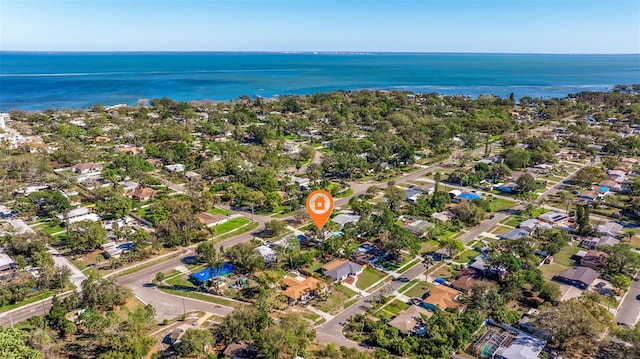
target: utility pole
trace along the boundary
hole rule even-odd
[[[186,317],[186,309],[185,300],[186,299],[182,298],[183,306],[183,317]]]

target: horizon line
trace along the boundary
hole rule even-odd
[[[455,54],[464,55],[562,55],[585,56],[591,56],[595,55],[602,56],[640,55],[640,52],[601,53],[593,52],[490,52],[447,51],[434,51],[430,52],[414,51],[317,51],[311,50],[299,51],[273,50],[275,51],[243,50],[234,51],[228,50],[122,50],[0,50],[0,53],[49,54],[182,54],[269,54],[288,54],[292,55],[299,54],[322,55],[368,55],[372,54],[401,55]]]

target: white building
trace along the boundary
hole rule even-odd
[[[4,271],[6,270],[13,269],[15,266],[15,262],[8,255],[4,253],[0,253],[0,271]]]
[[[4,130],[5,128],[6,130],[6,123],[10,118],[9,114],[7,113],[0,113],[0,129]]]
[[[276,258],[276,253],[273,249],[268,247],[264,245],[262,245],[256,248],[256,249],[260,254],[263,257],[265,264],[269,265],[275,262]]]

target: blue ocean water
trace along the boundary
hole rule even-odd
[[[640,55],[531,55],[509,54],[398,54],[375,53],[371,54],[251,53],[24,53],[0,52],[0,112],[12,109],[35,110],[88,107],[95,104],[112,105],[121,103],[134,104],[140,99],[167,97],[177,100],[231,100],[242,95],[270,97],[276,95],[307,94],[337,90],[374,89],[392,89],[467,95],[492,94],[505,97],[512,93],[518,98],[526,96],[546,98],[556,97],[587,90],[606,90],[617,84],[640,83]]]

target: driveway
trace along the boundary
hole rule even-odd
[[[565,284],[560,284],[561,296],[560,300],[562,301],[566,301],[572,298],[574,298],[582,296],[583,291],[573,286]]]

